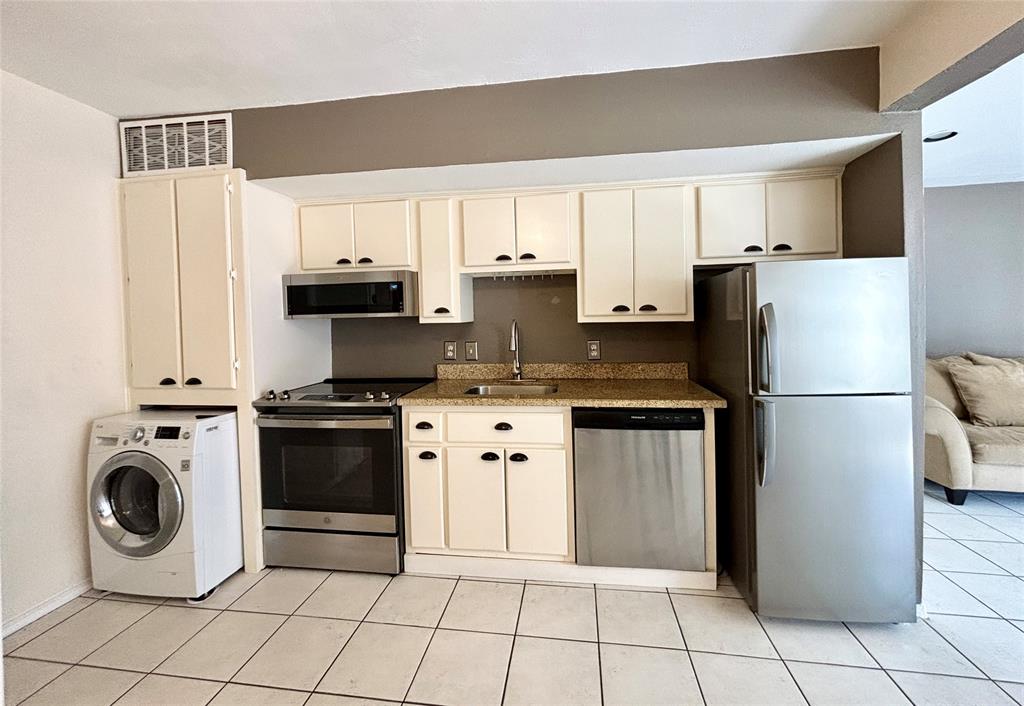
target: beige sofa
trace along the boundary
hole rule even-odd
[[[960,356],[949,356],[941,359],[928,359],[926,368],[925,451],[925,477],[944,487],[947,499],[953,505],[963,505],[970,490],[1024,492],[1024,426],[976,426],[970,422],[969,415],[949,375],[948,366],[952,363],[974,364],[968,359]]]

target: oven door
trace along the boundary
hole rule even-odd
[[[264,524],[269,527],[290,527],[324,530],[397,534],[398,492],[398,452],[394,417],[389,415],[340,416],[262,415],[258,418]]]

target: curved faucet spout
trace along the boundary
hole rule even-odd
[[[522,380],[522,369],[520,359],[519,329],[517,321],[513,318],[511,326],[509,350],[513,352],[512,377],[516,380]]]

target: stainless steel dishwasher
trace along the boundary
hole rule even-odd
[[[705,571],[704,420],[703,410],[575,409],[573,413],[575,459],[575,492],[577,563],[582,565]]]

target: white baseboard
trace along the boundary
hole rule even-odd
[[[33,607],[8,621],[3,623],[1,634],[5,637],[81,595],[92,587],[91,579],[86,579],[37,604]]]

